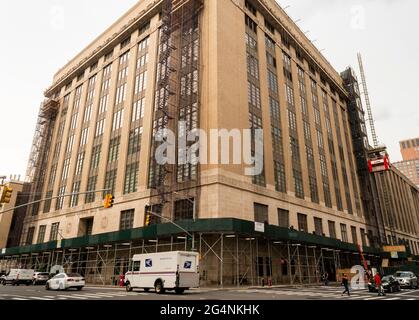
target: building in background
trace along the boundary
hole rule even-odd
[[[411,139],[403,141],[400,142],[400,147],[403,160],[404,161],[412,160],[416,160],[419,159],[419,138],[414,138],[416,139]]]
[[[4,204],[0,204],[0,250],[7,248],[19,246],[26,212],[26,208],[21,208],[10,211],[9,210],[28,202],[31,185],[23,182],[17,177],[11,177],[10,181],[4,183],[4,187],[0,187],[0,195],[2,192],[2,188],[7,187],[13,190],[10,203]]]
[[[410,139],[405,141],[400,142],[401,153],[403,158],[403,161],[398,162],[393,165],[408,178],[412,182],[419,187],[419,138],[414,139]]]
[[[200,252],[200,271],[202,284],[254,285],[271,278],[273,283],[314,283],[326,270],[332,277],[342,269],[361,263],[361,250],[371,265],[378,265],[380,248],[386,238],[383,222],[377,219],[376,204],[364,195],[363,179],[369,179],[366,134],[354,137],[352,99],[342,78],[313,44],[274,0],[205,1],[201,0],[143,0],[136,5],[56,74],[51,87],[45,91],[46,101],[41,105],[27,176],[32,185],[31,200],[48,199],[28,209],[20,248],[12,248],[0,256],[0,263],[8,267],[18,264],[46,270],[53,264],[62,263],[67,270],[82,273],[88,282],[105,284],[112,283],[126,270],[132,254],[151,251],[196,250]],[[158,129],[170,129],[177,132],[179,122],[186,122],[186,133],[198,128],[207,132],[211,129],[262,129],[264,133],[264,171],[256,176],[245,176],[246,165],[192,164],[160,165],[155,160],[155,152],[160,145],[154,140]],[[115,205],[107,210],[102,205],[107,192],[115,195]],[[164,219],[153,218],[150,226],[145,225],[150,211]],[[356,131],[365,130],[361,120]],[[371,180],[365,188],[373,189]]]

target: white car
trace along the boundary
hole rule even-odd
[[[33,276],[33,280],[32,283],[33,285],[42,284],[46,284],[46,283],[49,279],[49,273],[39,272],[35,272]]]
[[[76,289],[80,291],[85,285],[85,280],[80,274],[74,273],[61,273],[56,275],[52,278],[46,282],[46,287],[45,285],[46,290],[67,290],[72,288]]]

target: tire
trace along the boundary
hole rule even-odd
[[[164,294],[165,290],[163,286],[163,284],[160,280],[156,282],[155,287],[155,292],[158,294]]]
[[[82,287],[77,287],[77,290],[80,291],[84,288]]]
[[[132,286],[131,286],[130,282],[127,282],[126,285],[126,291],[128,292],[132,292],[133,290]]]
[[[180,288],[176,288],[175,291],[176,294],[181,295],[184,293],[185,289]]]

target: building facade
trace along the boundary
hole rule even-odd
[[[419,159],[419,138],[414,138],[416,139],[411,139],[403,141],[400,142],[400,148],[403,160],[404,161],[412,160],[416,160]]]
[[[17,263],[41,265],[63,264],[75,271],[82,271],[92,281],[107,283],[115,280],[127,267],[130,254],[152,250],[195,249],[201,251],[201,281],[210,284],[255,284],[269,277],[274,283],[318,281],[322,270],[336,275],[338,268],[360,264],[359,246],[368,252],[371,265],[378,258],[373,235],[379,233],[363,203],[348,112],[349,96],[342,78],[274,0],[170,1],[144,0],[135,6],[57,73],[41,107],[35,143],[29,171],[37,199],[48,199],[29,208],[22,239],[29,239],[27,234],[34,232],[32,242],[22,242],[26,249],[14,249],[4,255],[6,265]],[[158,164],[154,155],[162,143],[155,139],[161,129],[190,133],[199,128],[205,132],[212,130],[263,130],[263,171],[255,176],[247,176],[245,164],[220,164],[216,161],[208,164]],[[110,209],[103,209],[103,199],[107,193],[115,195],[115,205]],[[150,227],[145,226],[146,214],[151,211],[155,217]],[[178,229],[166,221],[176,221],[183,229]],[[20,253],[19,260],[13,260],[13,253]],[[257,151],[252,145],[251,150],[253,157]],[[35,250],[44,252],[32,256]]]

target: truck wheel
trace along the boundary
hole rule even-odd
[[[176,294],[180,295],[184,293],[185,289],[180,288],[176,288],[175,290]]]
[[[130,282],[127,282],[126,285],[126,291],[128,292],[132,292],[133,290],[133,289],[130,284]]]
[[[163,284],[160,280],[156,282],[155,286],[155,290],[157,294],[162,294],[166,291],[165,290],[163,286]]]

